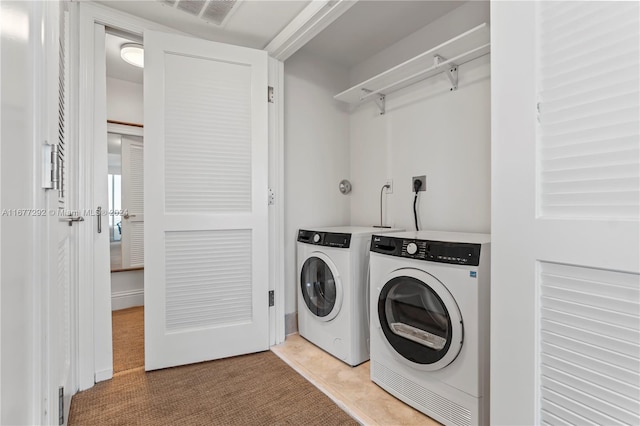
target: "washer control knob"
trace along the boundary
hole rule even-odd
[[[320,234],[315,233],[313,237],[313,241],[316,243],[320,242],[321,237]]]
[[[412,242],[408,244],[406,250],[408,254],[413,255],[417,252],[418,248],[416,244]]]

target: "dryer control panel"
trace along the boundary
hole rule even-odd
[[[444,263],[475,266],[479,266],[481,245],[479,244],[451,242],[408,239],[374,235],[372,236],[370,251],[392,256]]]
[[[350,246],[351,234],[345,233],[334,233],[299,229],[297,241],[309,244],[332,247],[343,248],[349,248]]]

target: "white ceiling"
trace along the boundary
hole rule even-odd
[[[302,51],[312,54],[350,68],[360,63],[393,44],[465,3],[464,1],[400,0],[368,1],[361,0],[322,32],[303,47]]]
[[[169,4],[156,0],[132,0],[128,1],[110,0],[102,0],[97,2],[128,13],[204,39],[262,49],[296,16],[306,7],[310,0],[240,0],[237,7],[223,27],[214,24],[175,8]]]
[[[340,65],[351,68],[463,4],[465,1],[401,0],[361,0],[302,48],[304,51]],[[309,2],[305,0],[242,0],[223,27],[211,24],[157,0],[137,1],[98,1],[106,5],[205,39],[263,49]],[[142,84],[142,70],[124,62],[120,57],[120,45],[131,41],[119,34],[106,34],[107,76]]]

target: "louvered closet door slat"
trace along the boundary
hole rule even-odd
[[[130,261],[131,267],[140,267],[144,266],[144,222],[132,222],[130,227],[131,239]]]
[[[541,292],[540,351],[541,417],[547,406],[557,411],[558,407],[601,424],[636,424],[640,416],[640,404],[637,397],[640,393],[640,296],[640,277],[635,274],[541,262],[539,279]],[[550,401],[553,405],[545,405],[544,400]]]
[[[625,341],[634,342],[639,341],[639,331],[631,327],[626,327],[601,321],[602,320],[592,319],[586,316],[569,313],[553,309],[544,309],[543,315],[547,320],[568,325],[574,327],[590,330],[597,334],[606,336]]]
[[[554,124],[556,125],[555,129],[561,130],[567,127],[567,125],[577,124],[572,120],[588,120],[587,126],[594,126],[593,120],[597,118],[610,122],[611,118],[606,114],[618,114],[617,120],[620,122],[632,122],[634,117],[638,110],[637,100],[638,92],[629,92],[620,87],[621,93],[616,96],[609,96],[599,99],[591,94],[591,98],[583,100],[579,103],[564,105],[562,109],[554,111],[545,110],[546,126],[547,124],[549,132],[554,130]],[[615,106],[612,109],[612,102]]]
[[[568,2],[557,2],[559,3],[552,8],[543,8],[540,12],[540,17],[542,21],[546,23],[548,28],[556,27],[562,25],[570,25],[600,14],[605,8],[604,4],[599,6],[596,4],[592,7],[588,9],[577,11],[575,7]]]
[[[576,73],[570,76],[576,81],[582,81],[586,76],[593,75],[599,75],[603,69],[603,65],[615,60],[625,63],[633,61],[633,49],[628,46],[633,42],[633,35],[626,32],[620,32],[621,44],[614,46],[609,46],[606,42],[601,39],[594,40],[593,43],[588,50],[577,53],[569,48],[563,51],[557,53],[544,55],[542,59],[546,61],[550,64],[540,70],[544,72],[558,73],[559,75],[566,76]],[[589,69],[596,64],[600,65],[600,69]],[[610,67],[615,67],[615,64],[611,64]]]
[[[555,182],[549,182],[544,184],[545,187],[541,189],[550,194],[560,194],[575,191],[585,190],[583,191],[593,190],[598,192],[629,191],[635,190],[637,177],[626,177],[624,178],[607,178],[599,180],[588,180],[582,181],[578,180],[574,180]]]
[[[204,74],[202,68],[185,66],[187,62],[199,60],[167,54],[165,63],[167,76],[166,92],[167,100],[167,114],[171,117],[166,123],[166,181],[165,210],[169,213],[192,212],[251,212],[251,110],[251,87],[248,83],[251,69],[218,61],[210,61],[202,65],[207,68]],[[217,120],[210,120],[213,115]]]
[[[574,388],[569,387],[551,379],[543,378],[541,383],[544,393],[542,408],[546,406],[545,401],[552,401],[565,410],[577,416],[587,419],[584,424],[605,425],[624,425],[629,424],[617,418],[607,414],[611,408],[616,409],[608,404],[591,398],[589,395]]]
[[[555,357],[561,360],[570,360],[574,365],[582,367],[595,374],[604,375],[621,382],[626,383],[637,389],[640,385],[640,376],[638,376],[638,372],[616,365],[615,362],[603,361],[551,343],[547,340],[542,345],[542,350],[546,355]]]
[[[540,189],[543,191],[547,189],[545,186],[547,183],[551,184],[555,182],[575,182],[576,184],[586,184],[590,181],[593,186],[598,182],[606,181],[610,179],[633,179],[640,175],[638,168],[635,164],[618,164],[614,165],[608,165],[576,168],[572,169],[547,170],[541,172],[542,182]]]
[[[546,147],[543,154],[548,160],[552,160],[560,158],[570,158],[574,156],[594,155],[605,154],[613,150],[614,152],[623,151],[634,151],[637,147],[638,135],[633,136],[623,136],[608,140],[604,138],[596,139],[592,138],[581,143],[570,143],[562,145],[554,145]]]
[[[144,170],[143,145],[139,143],[132,144],[130,146],[131,176],[130,189],[131,196],[129,202],[130,203],[129,207],[133,212],[143,214],[144,212]]]
[[[549,38],[539,40],[543,46],[550,45],[558,49],[585,40],[585,35],[589,38],[585,41],[597,38],[597,34],[606,34],[619,28],[628,22],[627,18],[636,11],[635,6],[626,2],[618,2],[614,7],[603,2],[582,2],[583,4],[566,5],[561,11],[557,11],[558,5],[542,5],[542,13],[540,13],[540,22],[546,33],[561,43],[557,45],[552,45]],[[560,3],[570,3],[568,2],[556,2]]]
[[[554,368],[544,363],[549,360],[544,358],[542,367],[543,381],[552,389],[571,397],[574,401],[597,409],[602,413],[613,418],[619,419],[624,424],[632,424],[638,415],[637,402],[635,396],[630,398],[617,391],[619,388],[619,383],[607,383],[603,378],[595,378],[599,382],[594,382],[594,376],[589,379],[585,379],[573,374],[568,373],[565,369]],[[615,386],[615,391],[609,389],[604,386],[605,384]],[[545,379],[548,375],[557,379],[557,381]]]
[[[543,138],[548,135],[561,135],[570,131],[591,129],[606,126],[615,126],[626,123],[633,123],[637,117],[639,110],[636,97],[632,97],[629,95],[622,99],[616,99],[620,103],[612,105],[608,103],[601,102],[593,105],[583,105],[570,111],[566,111],[561,114],[556,114],[544,115],[544,129],[542,133]]]
[[[616,72],[616,79],[598,78],[591,78],[586,87],[584,79],[565,79],[555,86],[548,86],[544,93],[545,109],[545,113],[550,113],[577,105],[582,105],[586,102],[589,102],[600,99],[612,99],[619,95],[623,95],[628,94],[630,89],[633,89],[637,77],[633,73],[633,67],[629,67],[625,72]]]
[[[571,380],[575,383],[582,389],[595,396],[611,403],[620,405],[627,410],[638,413],[638,406],[635,400],[637,393],[637,387],[625,381],[620,380],[598,373],[566,360],[546,353],[541,360],[542,364],[565,374]],[[579,384],[578,381],[586,382],[586,385]]]
[[[544,348],[546,343],[553,345],[584,355],[626,370],[634,372],[634,374],[638,374],[640,370],[637,359],[632,356],[626,355],[604,346],[599,342],[592,344],[576,338],[569,335],[565,335],[547,330],[542,330],[541,334],[543,341],[540,348]]]
[[[640,214],[640,107],[640,61],[638,3],[632,2],[611,4],[580,2],[542,2],[539,29],[540,52],[538,73],[539,77],[539,172],[538,203],[541,217],[558,218],[596,218],[637,219]]]
[[[564,73],[570,70],[574,72],[581,72],[580,66],[592,65],[596,63],[604,64],[615,57],[623,61],[627,61],[632,58],[633,48],[628,44],[610,45],[607,50],[607,39],[615,38],[621,41],[630,41],[634,24],[633,17],[629,17],[628,14],[621,14],[620,19],[611,19],[611,23],[602,22],[596,23],[584,23],[590,25],[584,31],[566,34],[552,33],[553,38],[540,44],[543,51],[540,57],[547,62],[541,69],[547,71],[558,65],[556,71]],[[602,26],[600,31],[593,31],[594,24]],[[596,54],[601,54],[603,58],[598,58]],[[586,72],[590,70],[581,70]],[[596,56],[591,58],[588,56]]]
[[[166,232],[166,327],[168,331],[176,331],[188,329],[192,327],[211,327],[232,323],[252,321],[251,230],[227,230],[225,231]],[[233,250],[229,250],[229,241],[233,241]]]
[[[592,422],[587,419],[572,412],[548,400],[543,400],[542,403],[543,412],[541,418],[541,423],[544,425],[554,425],[552,426],[561,425],[596,425],[596,423]]]
[[[561,157],[548,158],[545,165],[548,172],[556,171],[591,168],[596,167],[603,167],[632,164],[635,164],[634,156],[637,156],[640,152],[640,147],[632,147],[626,148],[622,147],[618,147],[613,144],[614,151],[609,150],[605,152],[598,153],[594,155],[586,155],[583,153],[578,153],[579,148],[574,150],[574,155],[569,155]]]
[[[614,324],[627,329],[638,331],[639,327],[639,323],[635,313],[629,314],[614,310],[586,305],[575,300],[569,300],[552,297],[548,295],[543,295],[544,305],[546,309],[562,312],[580,317],[588,318],[592,320],[599,321],[609,324]]]
[[[130,154],[131,178],[129,183],[130,187],[129,209],[131,214],[135,216],[130,217],[130,225],[129,229],[130,235],[130,267],[144,267],[144,158],[144,153],[143,144],[139,142],[129,144]]]
[[[123,266],[127,268],[137,268],[144,267],[144,147],[143,142],[139,137],[122,136],[122,204],[129,216],[122,219]]]

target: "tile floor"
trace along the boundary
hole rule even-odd
[[[369,361],[355,367],[351,367],[330,355],[304,339],[297,334],[288,335],[285,342],[271,348],[272,351],[332,399],[343,409],[362,424],[376,426],[422,425],[435,426],[440,424],[403,403],[380,388],[370,380]]]

